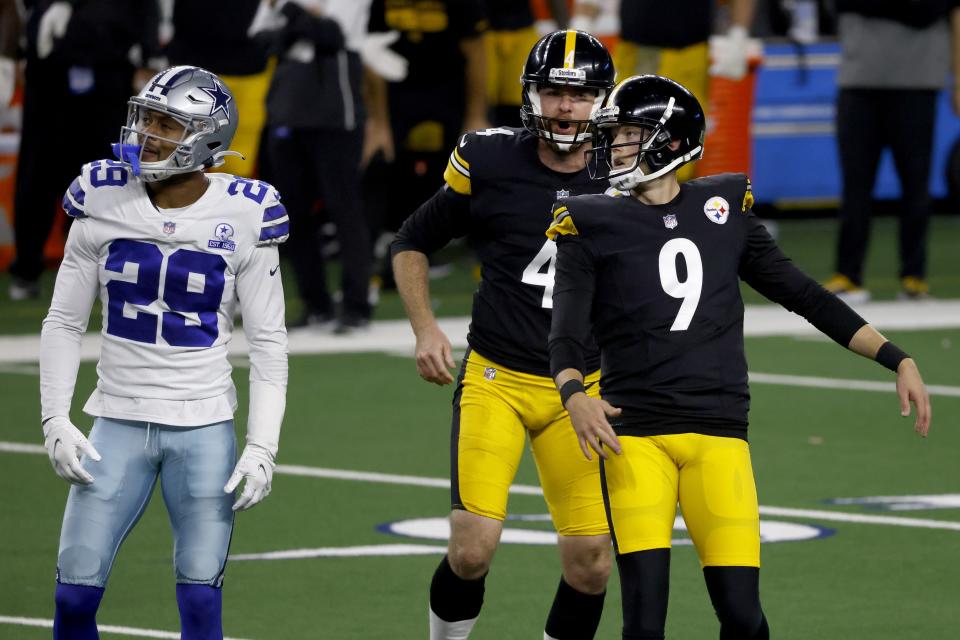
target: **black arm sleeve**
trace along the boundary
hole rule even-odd
[[[850,339],[867,322],[837,297],[824,289],[821,285],[798,269],[781,251],[765,228],[751,212],[746,222],[748,226],[747,247],[741,260],[739,271],[741,278],[749,285],[767,298],[804,317],[819,330],[844,347],[848,347]]]
[[[406,219],[391,246],[391,256],[404,251],[417,251],[425,254],[429,254],[444,247],[451,239],[466,236],[470,228],[470,197],[456,193],[445,185]]]
[[[284,45],[289,46],[300,39],[309,39],[314,45],[318,54],[332,54],[344,48],[345,44],[345,38],[339,25],[334,19],[314,15],[293,2],[289,2],[281,8],[281,12],[287,17],[288,23],[284,29]]]
[[[557,236],[558,249],[556,261],[551,328],[548,343],[551,375],[555,377],[562,370],[572,368],[584,373],[586,368],[584,354],[587,349],[586,345],[591,344],[591,309],[595,286],[595,270],[594,261],[582,239],[569,236]]]

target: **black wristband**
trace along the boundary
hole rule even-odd
[[[899,365],[903,360],[911,357],[898,347],[888,340],[879,349],[875,357],[876,362],[896,373]]]
[[[579,392],[585,392],[585,386],[581,380],[571,379],[564,383],[559,390],[561,400],[561,404],[565,407],[566,403],[571,396]]]

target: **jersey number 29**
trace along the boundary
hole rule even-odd
[[[162,292],[160,283],[164,257],[157,246],[144,242],[121,239],[111,243],[105,266],[106,270],[123,274],[125,264],[131,263],[137,266],[136,280],[132,282],[116,279],[107,283],[108,300],[107,333],[126,339],[152,344],[156,342],[158,315],[139,310],[133,317],[124,316],[125,304],[146,306],[152,304],[160,295],[171,311],[162,313],[161,336],[169,345],[187,347],[210,347],[218,337],[218,321],[217,314],[223,295],[226,263],[221,255],[180,248],[167,257]],[[196,313],[199,323],[189,321],[188,313]],[[191,275],[200,276],[191,282]]]

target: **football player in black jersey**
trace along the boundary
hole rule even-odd
[[[549,510],[558,534],[563,575],[545,628],[545,638],[592,638],[598,625],[611,564],[609,533],[600,492],[599,465],[581,458],[567,414],[558,400],[550,373],[548,347],[556,245],[543,237],[553,201],[563,197],[604,191],[586,172],[583,150],[592,133],[592,118],[616,79],[609,54],[600,42],[584,32],[558,31],[543,37],[532,49],[521,76],[524,128],[492,128],[463,135],[450,156],[443,187],[404,223],[392,248],[395,279],[416,336],[416,365],[421,378],[441,385],[453,382],[451,344],[438,326],[430,305],[426,256],[457,237],[467,236],[481,261],[481,281],[475,296],[467,350],[454,393],[451,450],[452,502],[450,547],[432,579],[430,594],[430,639],[467,638],[482,606],[485,577],[499,541],[507,508],[508,495],[528,434]],[[587,381],[598,380],[599,355],[595,347],[586,355]]]
[[[548,235],[558,242],[550,349],[551,369],[585,457],[600,456],[605,502],[621,578],[625,639],[663,638],[667,604],[671,536],[678,502],[699,556],[710,597],[721,625],[721,639],[765,639],[770,634],[759,600],[759,513],[747,437],[749,394],[743,340],[743,307],[738,280],[803,317],[836,342],[895,371],[903,416],[916,406],[915,430],[925,437],[930,426],[930,400],[914,361],[787,259],[751,211],[753,200],[749,180],[743,174],[724,174],[677,184],[676,169],[702,156],[704,116],[697,99],[678,83],[648,74],[620,82],[597,115],[597,144],[588,154],[591,173],[610,182],[621,194],[576,196],[556,203]],[[584,393],[584,373],[594,370],[583,354],[589,353],[594,336],[602,352],[601,400]]]

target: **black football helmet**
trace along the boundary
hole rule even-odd
[[[572,134],[554,133],[551,124],[552,118],[543,117],[539,91],[546,85],[582,87],[596,90],[598,94],[591,112],[591,118],[598,110],[615,82],[615,73],[611,56],[603,44],[593,36],[585,32],[570,30],[559,30],[542,37],[534,46],[529,54],[521,75],[522,95],[521,117],[524,125],[529,131],[551,143],[558,151],[567,152],[573,147],[592,139],[593,120],[572,120],[564,122],[572,126]]]
[[[630,191],[642,183],[659,177],[702,156],[705,131],[705,116],[699,101],[691,92],[675,81],[656,75],[632,76],[621,82],[614,88],[605,104],[594,116],[597,132],[594,147],[588,154],[588,168],[593,179],[602,180],[607,179],[614,188],[623,191]],[[617,130],[623,126],[641,127],[641,138],[614,145]],[[625,164],[614,157],[616,149],[616,155],[633,155],[633,161]]]

